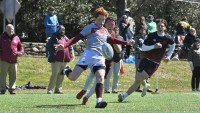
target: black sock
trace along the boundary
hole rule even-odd
[[[72,71],[71,69],[67,69],[65,72],[65,73],[68,78],[69,73],[73,72]]]

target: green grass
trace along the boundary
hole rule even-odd
[[[73,91],[67,91],[65,94],[61,95],[58,94],[52,95],[45,94],[43,90],[22,90],[24,91],[19,91],[17,95],[6,95],[0,96],[1,104],[0,112],[16,112],[39,113],[45,113],[50,112],[54,113],[57,112],[62,113],[60,112],[74,113],[72,112],[79,113],[93,113],[98,112],[98,113],[102,112],[113,113],[122,113],[126,112],[129,113],[140,112],[138,113],[144,112],[159,113],[164,112],[175,113],[180,112],[178,113],[189,112],[199,112],[200,108],[199,101],[200,97],[200,93],[184,92],[163,92],[160,94],[152,94],[148,93],[145,97],[141,98],[140,93],[134,93],[130,96],[123,102],[121,103],[117,102],[117,95],[115,94],[104,94],[104,98],[108,103],[108,105],[106,109],[96,109],[94,108],[95,102],[95,98],[94,94],[90,99],[88,105],[81,105],[81,100],[78,100],[74,98],[77,92]]]
[[[50,95],[46,94],[46,90],[17,90],[17,95],[9,95],[8,92],[4,95],[0,95],[0,112],[16,112],[25,113],[23,112],[32,113],[50,113],[61,112],[74,113],[72,112],[81,113],[92,113],[96,112],[101,113],[101,112],[114,113],[122,113],[129,112],[127,113],[140,112],[138,113],[147,112],[155,113],[166,112],[172,113],[193,112],[199,112],[200,108],[199,102],[200,96],[200,92],[191,92],[191,87],[190,83],[191,79],[191,71],[189,70],[188,61],[172,61],[168,63],[162,63],[158,70],[159,80],[159,89],[162,94],[152,94],[148,93],[145,97],[141,97],[140,93],[136,92],[129,96],[124,102],[120,103],[117,102],[117,94],[104,94],[102,98],[108,102],[108,107],[105,109],[95,109],[94,107],[96,100],[94,95],[89,99],[89,104],[85,106],[81,104],[82,100],[78,100],[74,97],[82,87],[89,71],[89,69],[85,72],[79,77],[77,81],[69,81],[66,77],[63,83],[63,87],[65,94],[59,95],[54,94]],[[50,65],[45,58],[20,57],[19,60],[17,83],[20,86],[25,84],[29,81],[33,82],[36,85],[43,85],[47,86],[51,72]],[[123,92],[127,90],[129,86],[133,83],[135,75],[135,71],[134,64],[125,64],[125,74],[122,76],[120,76],[119,91]],[[150,80],[151,88],[155,91],[155,75]],[[74,67],[76,61],[69,63],[70,67]]]

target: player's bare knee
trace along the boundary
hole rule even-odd
[[[97,77],[96,80],[97,83],[104,83],[104,81],[103,77]]]

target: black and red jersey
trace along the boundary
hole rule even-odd
[[[153,32],[155,33],[150,33],[147,37],[144,42],[144,44],[148,46],[155,45],[156,43],[160,43],[162,44],[162,48],[154,49],[148,51],[144,51],[143,56],[144,54],[144,57],[148,59],[157,63],[161,63],[160,62],[164,56],[167,48],[170,46],[168,45],[174,44],[174,42],[170,37],[165,35],[163,36],[158,36],[157,32]]]

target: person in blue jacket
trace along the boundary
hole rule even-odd
[[[45,30],[46,38],[46,43],[48,41],[57,30],[57,27],[59,24],[57,16],[53,13],[55,13],[55,8],[51,6],[50,8],[49,6],[48,13],[45,18],[44,21]]]
[[[51,6],[51,7],[48,8],[48,13],[45,18],[44,20],[44,24],[46,37],[46,44],[55,32],[56,34],[57,28],[58,25],[59,27],[59,24],[57,16],[55,14],[55,8]],[[46,57],[48,57],[49,52],[46,50]]]

